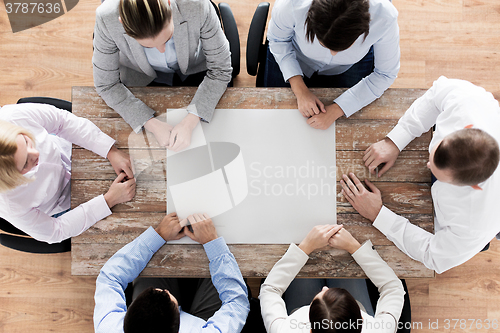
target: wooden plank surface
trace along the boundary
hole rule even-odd
[[[229,88],[222,97],[216,108],[227,109],[297,109],[296,97],[289,88]],[[381,119],[398,120],[413,102],[417,98],[423,95],[426,89],[389,89],[378,99],[360,111],[351,116],[348,120],[371,119]],[[144,96],[140,99],[159,114],[164,113],[167,108],[184,108],[188,106],[196,91],[196,87],[136,87],[129,90],[136,96]],[[121,118],[118,114],[106,105],[96,92],[94,87],[72,87],[72,94],[73,108],[88,118]],[[329,104],[346,89],[318,88],[311,89],[322,102]]]
[[[79,275],[95,275],[108,258],[121,247],[134,239],[149,226],[158,224],[166,210],[166,157],[165,150],[150,142],[150,148],[144,148],[144,134],[133,134],[129,125],[104,103],[91,87],[73,87],[73,113],[84,115],[109,135],[117,140],[117,146],[134,157],[135,163],[142,171],[137,179],[137,192],[133,201],[114,206],[113,215],[91,227],[88,231],[72,239],[72,273]],[[413,223],[431,232],[433,227],[431,195],[430,190],[430,173],[427,169],[428,147],[431,137],[430,132],[415,140],[402,153],[394,167],[381,179],[369,174],[363,164],[363,152],[373,143],[381,139],[396,125],[397,121],[415,99],[422,95],[424,91],[420,89],[389,89],[382,97],[348,119],[342,118],[336,123],[336,138],[337,178],[350,171],[355,172],[360,179],[369,178],[381,189],[384,205],[400,214],[404,214]],[[337,221],[343,223],[360,242],[370,238],[379,251],[401,277],[431,277],[435,274],[418,262],[412,260],[400,251],[365,219],[359,215],[341,195],[337,195]],[[73,152],[72,191],[72,208],[106,192],[116,176],[109,162],[90,152],[75,146]],[[157,253],[144,271],[143,275],[209,276],[206,256],[201,245],[167,245]],[[222,109],[265,109],[269,108],[296,109],[296,100],[290,89],[276,88],[259,89],[255,88],[229,88],[217,106]],[[287,244],[235,244],[230,247],[238,262],[244,276],[251,277],[265,276],[276,262],[288,248]],[[331,249],[316,252],[298,276],[360,277],[365,275],[346,252]],[[161,115],[168,108],[186,108],[197,89],[183,88],[133,88],[132,92]],[[314,89],[314,93],[325,102],[335,99],[345,89]],[[339,183],[336,191],[340,193]]]

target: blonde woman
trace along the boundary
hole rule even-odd
[[[114,147],[114,140],[102,132],[89,120],[77,117],[68,112],[46,104],[26,104],[6,105],[0,109],[0,216],[16,227],[38,240],[53,243],[78,235],[100,220],[112,214],[110,208],[117,204],[130,201],[135,194],[135,185],[129,157]],[[97,197],[69,211],[70,207],[71,143],[84,147],[109,160],[118,176],[105,194]]]
[[[106,0],[97,10],[94,34],[94,52],[93,57],[94,83],[97,91],[107,104],[123,117],[135,132],[139,132],[143,127],[154,134],[159,144],[175,151],[179,151],[189,146],[193,128],[202,120],[210,123],[217,104],[231,79],[232,70],[230,57],[229,44],[222,30],[218,16],[209,0]],[[148,85],[193,85],[200,86],[187,109],[189,114],[175,127],[153,118],[155,111],[133,95],[127,87]]]

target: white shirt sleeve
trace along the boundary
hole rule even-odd
[[[46,104],[26,103],[22,104],[9,105],[7,108],[15,110],[15,114],[11,119],[21,126],[25,122],[29,124],[34,123],[44,128],[49,134],[54,134],[86,149],[90,150],[106,159],[108,153],[115,141],[110,137],[102,132],[98,127],[89,120],[84,118],[78,117],[67,111],[59,109],[51,105]]]
[[[390,22],[390,26],[382,37],[373,45],[374,53],[374,71],[359,82],[336,99],[335,103],[339,105],[347,118],[351,115],[380,97],[393,83],[396,78],[400,68],[399,27],[397,23],[397,16]]]
[[[98,221],[108,216],[112,213],[105,200],[103,195],[100,195],[56,218],[51,217],[50,215],[46,214],[35,208],[31,208],[20,215],[13,213],[9,216],[9,220],[19,229],[23,231],[39,241],[43,241],[49,243],[57,243],[69,238],[81,234]]]
[[[261,288],[259,296],[261,307],[261,312],[265,327],[268,333],[275,333],[282,331],[282,326],[286,326],[286,320],[288,316],[285,303],[282,296],[290,284],[309,258],[297,245],[291,244],[289,248],[282,258],[277,262],[269,273]],[[283,327],[283,331],[287,331],[288,327]]]
[[[292,1],[286,0],[276,2],[272,11],[267,34],[267,38],[269,42],[269,48],[281,70],[284,80],[288,81],[292,76],[303,75],[303,73],[299,63],[297,60],[292,40],[295,34],[294,27],[297,23],[294,16],[293,5]]]
[[[426,93],[415,101],[400,119],[394,129],[387,135],[396,145],[401,152],[414,138],[419,137],[430,129],[436,123],[438,116],[445,110],[445,106],[454,97],[449,95],[461,82],[458,80],[451,80],[441,76]]]
[[[367,240],[352,256],[360,266],[368,277],[378,289],[380,295],[376,309],[375,317],[371,317],[367,316],[363,325],[363,332],[392,333],[396,331],[397,325],[404,303],[404,298],[405,292],[401,282],[394,272],[388,265],[379,255],[373,247],[371,241]]]

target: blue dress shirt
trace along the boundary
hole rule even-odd
[[[140,274],[156,251],[164,245],[166,241],[150,226],[146,231],[133,241],[125,246],[111,257],[101,270],[96,282],[94,321],[95,333],[123,333],[123,322],[127,310],[124,289]],[[219,238],[203,245],[210,262],[209,266],[213,283],[219,294],[222,304],[221,308],[207,321],[189,314],[180,309],[180,333],[209,332],[220,332],[237,333],[241,331],[249,311],[249,306],[247,289],[234,256],[230,252],[223,238]]]
[[[329,49],[322,46],[316,37],[313,43],[306,41],[306,29],[305,22],[312,0],[277,0],[273,8],[267,36],[270,50],[274,56],[281,70],[285,81],[294,76],[303,75],[310,77],[315,72],[321,75],[336,75],[345,72],[354,64],[360,61],[368,52],[373,45],[374,51],[374,71],[335,100],[348,117],[381,96],[384,92],[395,81],[400,65],[399,30],[397,22],[398,13],[394,6],[387,0],[369,0],[370,23],[369,32],[365,40],[363,34],[347,49],[332,56]]]

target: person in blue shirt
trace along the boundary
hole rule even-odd
[[[95,333],[109,333],[118,332],[131,333],[136,332],[161,333],[228,332],[240,332],[244,326],[249,310],[249,305],[247,288],[235,259],[229,250],[223,238],[218,236],[212,221],[206,214],[195,214],[187,217],[192,227],[192,231],[182,227],[176,213],[171,213],[165,217],[155,229],[150,227],[136,239],[114,254],[102,268],[96,282],[94,321]],[[210,262],[211,279],[200,279],[196,284],[195,294],[189,309],[184,309],[182,295],[192,291],[180,288],[183,279],[166,279],[157,286],[149,286],[136,297],[127,309],[124,291],[128,284],[136,279],[154,254],[168,241],[179,239],[186,235],[203,246]],[[134,281],[134,295],[136,282],[143,287],[149,283],[139,283],[146,280],[158,283],[159,279],[141,278]],[[162,288],[166,285],[172,286],[172,290]]]
[[[267,36],[269,46],[264,74],[264,87],[291,87],[297,99],[298,109],[312,128],[328,129],[335,120],[344,115],[348,117],[381,96],[386,89],[390,87],[396,78],[400,67],[399,30],[397,20],[398,12],[389,0],[276,0],[273,8]],[[328,105],[323,104],[309,89],[309,87],[337,87],[350,88]]]

